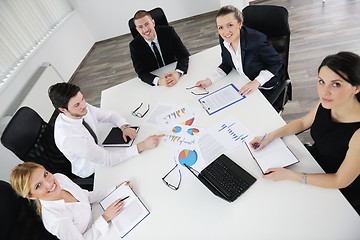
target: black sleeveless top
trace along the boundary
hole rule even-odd
[[[348,148],[349,141],[353,135],[360,127],[360,122],[346,123],[342,123],[334,122],[331,117],[331,110],[323,108],[320,103],[315,118],[310,130],[310,134],[314,141],[314,144],[311,150],[311,153],[326,173],[335,173],[338,169],[345,158]],[[358,176],[351,185],[345,188],[340,190],[357,211],[360,214],[360,176]],[[360,162],[360,155],[358,160]]]

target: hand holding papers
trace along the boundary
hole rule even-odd
[[[141,201],[133,191],[127,184],[123,183],[118,187],[104,199],[99,203],[104,210],[114,202],[120,198],[125,202],[125,206],[123,211],[111,221],[116,229],[119,233],[122,238],[143,220],[150,213],[143,203]]]

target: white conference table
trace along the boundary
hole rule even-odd
[[[126,180],[130,180],[135,191],[150,211],[150,215],[128,234],[124,239],[188,239],[318,239],[360,239],[360,217],[338,190],[321,188],[292,181],[282,181],[274,182],[263,178],[260,169],[244,147],[227,155],[256,178],[255,184],[235,201],[230,203],[215,196],[190,173],[186,169],[182,170],[183,178],[179,189],[174,191],[167,187],[160,179],[175,165],[168,147],[165,143],[161,143],[157,148],[143,153],[113,168],[97,167],[95,178],[95,189],[105,189]],[[144,119],[132,116],[131,112],[142,103],[150,105],[150,112],[158,102],[176,104],[187,102],[192,107],[201,107],[197,101],[199,97],[192,94],[184,89],[194,85],[196,81],[204,78],[216,68],[220,62],[220,48],[217,46],[194,55],[190,57],[190,67],[187,75],[182,76],[178,84],[171,88],[153,87],[142,82],[137,77],[102,92],[101,107],[120,112],[132,125],[141,125],[135,144],[152,134],[160,133],[158,129],[150,128],[143,124]],[[283,120],[260,93],[256,91],[245,99],[215,114],[210,116],[203,109],[196,126],[206,128],[211,126],[227,116],[232,115],[258,135],[271,131],[285,124]],[[288,168],[309,173],[323,171],[295,135],[289,136],[284,141],[301,162]],[[226,78],[212,85],[207,89],[211,92],[232,82],[239,88],[247,81],[233,70]],[[115,229],[111,227],[110,232],[101,239],[120,239]],[[156,71],[160,73],[175,68],[173,64]],[[100,214],[100,210],[95,208],[94,215]]]

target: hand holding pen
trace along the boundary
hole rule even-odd
[[[125,204],[125,200],[130,196],[125,196],[127,197],[121,198],[119,199],[114,202],[106,209],[102,215],[105,221],[109,222],[119,214],[123,211]]]
[[[257,151],[263,148],[268,144],[269,140],[270,139],[266,138],[267,134],[265,134],[261,137],[255,137],[251,142],[250,140],[250,145]]]

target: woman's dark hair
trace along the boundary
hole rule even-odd
[[[231,5],[221,7],[217,12],[216,17],[217,19],[220,16],[224,16],[232,13],[233,14],[234,14],[235,19],[239,22],[243,22],[243,16],[241,11],[237,8]]]
[[[80,87],[73,84],[67,83],[58,83],[53,85],[49,87],[48,94],[50,99],[54,107],[58,110],[58,108],[63,108],[68,109],[68,105],[69,101],[72,97],[76,96],[80,90]]]
[[[348,82],[353,86],[360,86],[360,56],[354,53],[350,52],[339,52],[339,53],[332,55],[327,56],[322,62],[319,67],[318,70],[318,74],[323,66],[326,66],[338,75],[343,79]],[[360,102],[360,92],[356,94],[357,101]]]

